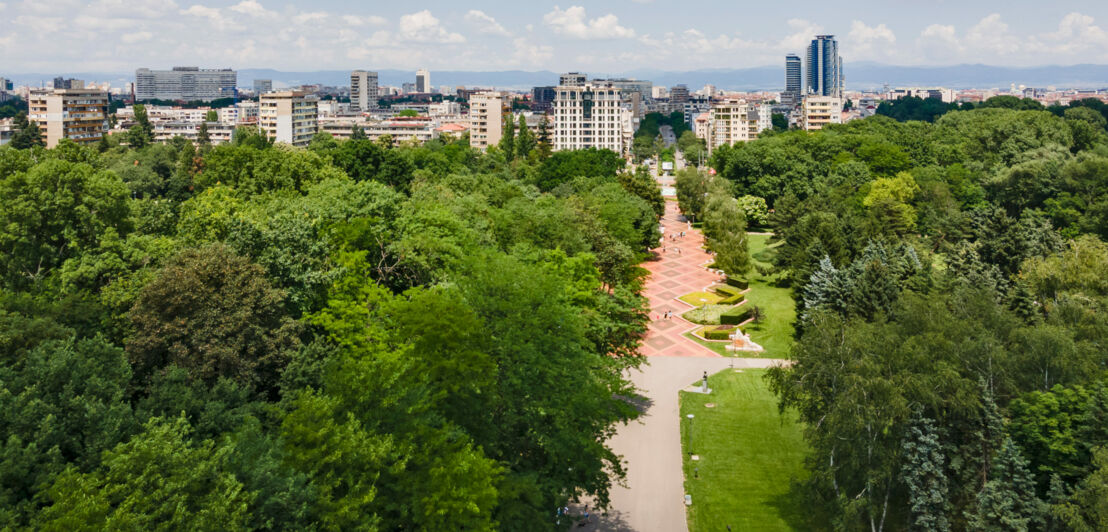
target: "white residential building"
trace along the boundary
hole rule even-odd
[[[378,73],[373,71],[355,70],[351,74],[350,97],[351,108],[355,111],[360,111],[364,112],[377,107],[378,95]]]
[[[505,102],[505,95],[501,92],[490,91],[473,94],[469,99],[470,108],[469,112],[470,120],[470,145],[475,148],[485,150],[488,146],[498,144],[502,138]]]
[[[580,86],[560,86],[556,88],[557,92],[553,106],[554,122],[554,150],[570,150],[591,148],[608,149],[623,155],[629,147],[625,129],[632,129],[633,117],[630,109],[624,107],[621,89],[607,85],[584,84]]]
[[[805,95],[802,101],[799,122],[799,126],[806,131],[821,130],[826,124],[842,124],[842,110],[843,104],[841,99],[831,96]]]
[[[206,69],[202,70],[197,67],[175,67],[170,71],[141,68],[136,70],[135,79],[135,98],[140,101],[153,99],[195,101],[209,101],[214,99],[234,96],[237,79],[237,72],[230,69]]]
[[[709,151],[724,145],[731,145],[741,142],[746,142],[756,139],[761,132],[772,127],[771,110],[770,105],[758,103],[749,103],[743,99],[728,99],[714,104],[708,114],[707,134],[706,141]],[[702,126],[695,124],[698,128]]]
[[[318,130],[318,117],[317,98],[305,92],[297,91],[270,92],[261,96],[258,121],[260,131],[273,141],[286,143],[296,146],[306,146]]]
[[[938,87],[934,88],[910,87],[905,88],[896,88],[889,91],[884,97],[888,100],[897,100],[904,97],[915,97],[923,99],[931,98],[940,100],[945,103],[953,103],[956,98],[954,91],[950,89]]]

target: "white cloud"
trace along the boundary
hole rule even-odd
[[[148,41],[153,38],[153,34],[149,32],[145,31],[140,31],[138,32],[125,34],[120,37],[121,41],[125,43],[131,44],[139,42]]]
[[[553,11],[544,15],[544,23],[553,28],[556,33],[578,39],[610,39],[631,38],[635,37],[635,30],[619,25],[618,17],[613,14],[608,14],[591,20],[587,20],[585,8],[578,6],[572,6],[565,10],[561,10],[559,6],[555,6]]]
[[[1071,54],[1087,52],[1102,53],[1108,46],[1108,32],[1096,25],[1094,17],[1074,12],[1066,15],[1060,23],[1057,31],[1045,33],[1034,40],[1037,47],[1046,50],[1054,54]]]
[[[370,16],[344,15],[341,19],[347,24],[353,26],[382,26],[388,23],[384,17],[374,15]]]
[[[479,32],[485,34],[503,36],[509,38],[512,34],[492,17],[479,10],[471,10],[464,16],[465,20],[477,27]]]
[[[554,50],[552,46],[546,45],[539,45],[531,43],[523,38],[517,38],[513,40],[513,60],[518,64],[533,66],[543,66],[545,62],[552,58],[554,54]]]
[[[851,25],[851,29],[840,48],[843,53],[853,60],[879,59],[889,59],[897,54],[895,34],[883,23],[876,26],[868,26],[863,21],[854,20]]]
[[[449,32],[429,10],[424,10],[419,12],[401,16],[399,24],[400,38],[406,41],[424,43],[461,43],[466,41],[465,37],[458,33]]]
[[[268,10],[255,0],[244,0],[239,3],[229,8],[232,11],[246,15],[258,17],[269,17],[277,14],[272,11]]]
[[[1021,45],[1021,40],[1009,33],[1007,24],[1002,21],[999,13],[994,13],[985,17],[969,30],[965,37],[965,44],[971,51],[979,50],[1001,56],[1014,54],[1020,51]]]

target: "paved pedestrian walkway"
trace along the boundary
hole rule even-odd
[[[685,337],[685,333],[697,326],[681,318],[680,314],[694,307],[676,298],[690,292],[701,291],[720,279],[703,266],[712,260],[712,256],[702,249],[703,237],[700,231],[691,227],[680,214],[676,202],[668,201],[662,222],[664,245],[655,251],[655,259],[642,264],[651,273],[644,287],[644,295],[649,301],[651,321],[640,352],[647,357],[668,356],[719,357],[717,353]],[[670,236],[680,234],[684,230],[685,236],[673,241]],[[668,311],[672,311],[674,316],[669,319],[661,318]]]
[[[621,427],[609,441],[611,448],[623,459],[627,472],[626,485],[612,487],[611,506],[607,512],[593,516],[593,522],[586,527],[573,529],[627,532],[678,532],[687,530],[684,496],[680,432],[679,391],[699,380],[705,371],[710,375],[722,370],[769,367],[782,361],[767,359],[724,358],[682,335],[697,326],[680,318],[679,314],[693,307],[675,298],[689,292],[702,290],[719,279],[702,266],[712,259],[701,247],[703,243],[701,231],[690,228],[680,215],[675,201],[668,201],[662,223],[665,228],[665,251],[658,250],[656,260],[643,264],[651,272],[643,291],[649,301],[652,317],[641,351],[648,358],[640,369],[630,371],[629,377],[646,399],[642,416],[637,420]],[[669,240],[669,235],[685,231],[687,235],[675,241]],[[669,309],[675,312],[670,320],[658,319]],[[673,185],[670,179],[661,185]]]

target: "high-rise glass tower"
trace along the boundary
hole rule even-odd
[[[785,60],[785,89],[782,95],[782,103],[790,105],[795,105],[799,102],[802,91],[802,65],[801,58],[795,54],[787,54]]]
[[[833,35],[818,35],[810,44],[807,55],[807,66],[806,93],[811,94],[841,98],[843,94],[843,87],[844,81],[842,67],[842,60],[838,52],[838,44]]]

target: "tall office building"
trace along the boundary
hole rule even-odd
[[[207,101],[234,96],[237,82],[237,72],[230,69],[200,69],[196,67],[174,67],[170,71],[141,68],[136,70],[135,81],[135,98],[140,101],[153,99],[193,101]]]
[[[806,93],[822,96],[841,98],[843,94],[843,87],[844,83],[841,57],[838,52],[838,44],[833,35],[818,35],[810,44],[807,55],[807,70]]]
[[[582,86],[587,82],[587,75],[579,72],[570,72],[568,73],[561,74],[560,79],[559,86],[573,87]]]
[[[416,74],[415,92],[420,93],[428,93],[432,92],[429,71],[425,69],[419,69]]]
[[[9,91],[13,90],[13,83],[11,80],[1,77],[0,78],[0,91]]]
[[[61,139],[70,139],[79,144],[90,144],[98,142],[108,129],[108,110],[109,98],[105,91],[79,88],[72,89],[35,90],[30,93],[28,101],[28,119],[36,124],[42,133],[47,147],[54,148]]]
[[[253,87],[255,94],[263,94],[267,92],[271,92],[273,89],[273,84],[271,79],[255,79],[253,83]]]
[[[591,148],[608,149],[622,155],[629,146],[631,122],[631,112],[623,107],[624,99],[619,88],[606,85],[595,85],[588,83],[580,86],[558,86],[554,106],[554,150],[571,150]]]
[[[489,91],[474,94],[469,98],[470,136],[470,142],[471,146],[482,150],[499,143],[503,133],[503,126],[505,102],[505,96],[502,92]]]
[[[803,71],[801,58],[795,54],[787,54],[785,60],[785,89],[782,93],[782,103],[788,105],[794,106],[799,103],[802,92]]]
[[[374,71],[355,70],[351,73],[350,96],[352,109],[358,111],[366,111],[377,108],[378,94],[378,73]]]
[[[286,143],[295,146],[307,146],[318,130],[318,99],[313,95],[300,91],[283,91],[264,94],[260,97],[258,122],[260,131],[273,141]]]

